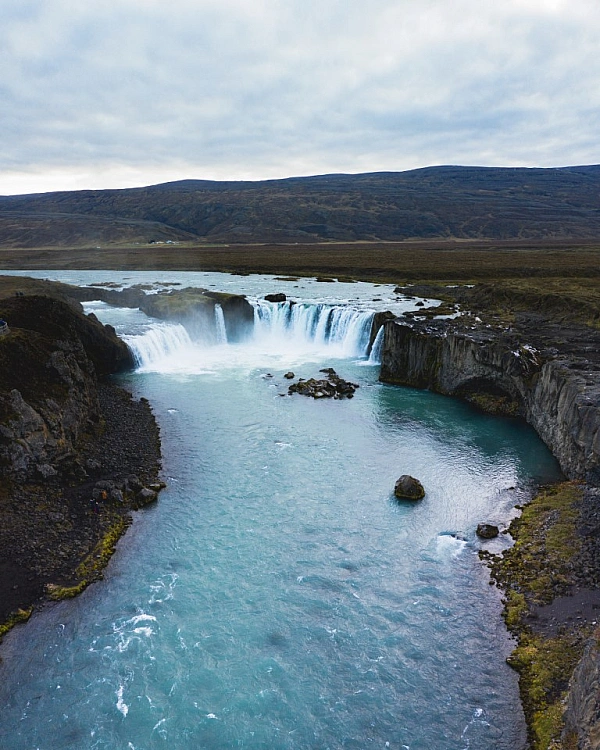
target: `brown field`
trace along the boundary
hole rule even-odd
[[[475,242],[451,240],[392,243],[351,243],[220,245],[179,244],[175,245],[116,245],[97,248],[86,247],[62,248],[0,248],[0,270],[55,269],[80,269],[222,271],[237,273],[273,273],[279,275],[330,275],[393,282],[439,281],[460,282],[538,277],[553,278],[600,278],[600,242],[557,242],[550,244],[546,241]]]

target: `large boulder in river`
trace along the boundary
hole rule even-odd
[[[405,499],[415,501],[422,499],[425,495],[425,491],[423,486],[420,481],[409,475],[402,475],[396,482],[394,489],[394,494],[397,499]]]
[[[269,302],[276,303],[285,302],[287,298],[284,293],[274,293],[265,295],[264,299]]]

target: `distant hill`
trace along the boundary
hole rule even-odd
[[[600,239],[600,165],[543,169],[534,168],[432,167],[398,173],[387,172],[353,175],[340,174],[251,182],[188,180],[135,189],[79,191],[0,197],[0,247],[83,246],[142,242],[274,243],[371,240],[396,241],[411,239],[458,238],[475,240],[548,239]]]

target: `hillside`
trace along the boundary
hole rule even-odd
[[[64,192],[0,197],[0,247],[49,247],[168,242],[219,243],[280,243],[336,241],[401,241],[409,239],[540,240],[597,239],[600,235],[600,166],[545,169],[466,167],[429,167],[400,173],[378,173],[354,175],[330,175],[255,182],[219,182],[188,180],[135,189]]]

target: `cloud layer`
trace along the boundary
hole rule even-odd
[[[89,0],[4,0],[0,33],[0,193],[67,188],[123,186],[183,178],[250,179],[319,173],[409,169],[433,163],[549,166],[600,162],[600,99],[600,5],[594,0],[506,0],[500,4],[469,0],[227,0]]]

